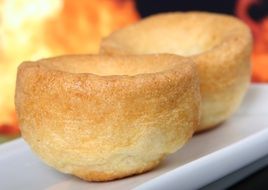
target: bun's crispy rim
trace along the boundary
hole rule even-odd
[[[32,149],[49,165],[65,173],[72,174],[89,181],[107,181],[145,172],[157,166],[160,161],[167,155],[179,149],[192,135],[199,123],[200,109],[200,99],[199,82],[194,64],[191,60],[174,55],[160,54],[159,55],[123,56],[103,56],[91,55],[65,56],[24,63],[19,66],[17,77],[15,105],[23,138],[28,142]]]

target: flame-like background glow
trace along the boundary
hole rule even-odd
[[[249,12],[249,8],[254,5],[259,4],[263,3],[262,2],[261,0],[238,0],[237,2],[236,11],[236,15],[241,19],[250,27],[253,34],[254,39],[254,43],[252,55],[253,70],[252,79],[255,82],[268,82],[268,18],[267,16],[263,18],[259,21],[255,21],[254,19],[250,17]]]
[[[23,61],[28,60],[34,60],[42,58],[64,54],[85,53],[97,53],[101,38],[107,36],[113,31],[126,25],[135,22],[139,17],[133,0],[0,0],[0,131],[7,131],[4,127],[17,126],[14,105],[14,95],[17,66]],[[12,131],[18,132],[18,130],[10,130]]]

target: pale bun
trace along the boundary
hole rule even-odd
[[[205,130],[216,126],[231,116],[239,106],[244,95],[249,85],[251,72],[250,58],[252,45],[252,38],[249,28],[241,21],[234,17],[220,14],[201,12],[177,12],[173,13],[165,13],[151,16],[142,20],[135,24],[117,31],[102,41],[100,51],[101,54],[107,54],[111,55],[118,54],[140,54],[163,53],[173,53],[191,58],[196,64],[200,80],[200,86],[202,99],[201,112],[201,124],[197,131]]]

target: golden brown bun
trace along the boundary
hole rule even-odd
[[[18,69],[15,102],[21,130],[23,138],[28,142],[33,150],[48,164],[65,173],[69,173],[90,181],[106,181],[124,177],[144,172],[153,168],[167,155],[179,149],[192,135],[199,123],[200,115],[200,101],[199,82],[195,66],[191,60],[173,55],[162,55],[126,56],[94,56],[90,55],[70,56],[65,56],[41,60],[36,62],[26,62],[21,64]]]
[[[213,127],[227,119],[238,107],[245,93],[250,81],[250,57],[252,42],[251,34],[247,26],[237,19],[231,16],[201,12],[191,12],[181,13],[172,13],[160,14],[149,17],[133,25],[118,31],[102,41],[100,52],[103,54],[139,54],[162,53],[172,53],[190,57],[196,62],[200,79],[200,85],[202,99],[201,114],[201,124],[198,131],[204,130]]]

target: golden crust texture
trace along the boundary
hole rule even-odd
[[[200,108],[200,101],[199,82],[195,66],[191,60],[174,55],[162,54],[160,55],[120,56],[105,56],[89,55],[65,56],[41,60],[36,62],[24,62],[18,67],[15,103],[18,117],[23,138],[27,141],[33,150],[49,165],[65,173],[72,174],[89,181],[106,181],[142,173],[155,167],[167,155],[179,149],[191,136],[199,124]]]
[[[168,13],[151,16],[133,25],[115,32],[102,41],[100,52],[102,54],[139,54],[162,53],[171,53],[189,57],[196,63],[200,80],[200,87],[202,99],[201,112],[201,124],[197,131],[201,131],[215,126],[227,119],[238,107],[245,93],[250,81],[251,66],[250,65],[250,56],[252,43],[252,39],[250,31],[247,26],[237,19],[233,17],[225,15],[202,12],[188,12],[182,13],[179,12],[175,13]]]

